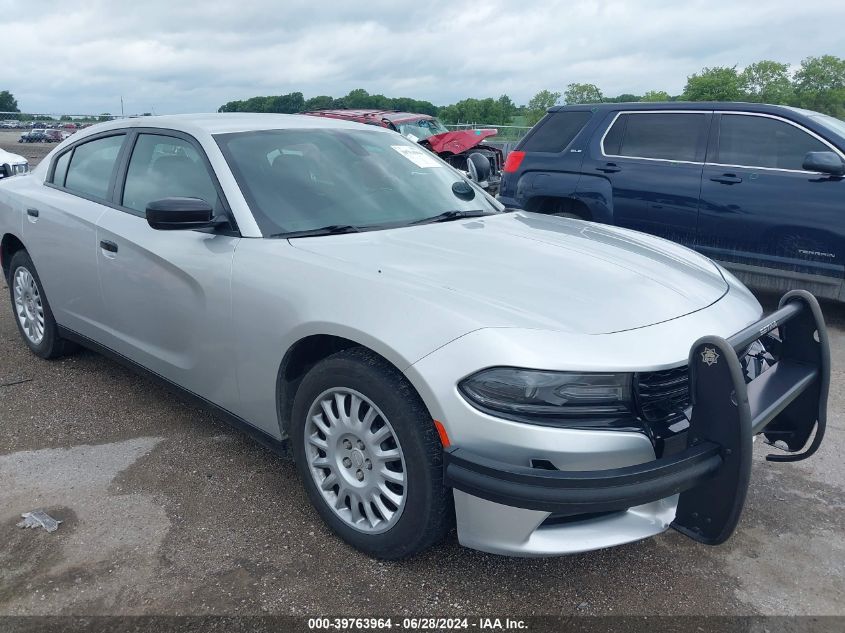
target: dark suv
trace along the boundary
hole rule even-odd
[[[825,115],[789,107],[746,103],[632,103],[553,107],[508,156],[498,198],[508,206],[622,226],[664,237],[696,249],[723,264],[752,286],[777,289],[803,287],[823,297],[845,300],[845,263],[845,122]]]

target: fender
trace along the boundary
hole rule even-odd
[[[574,196],[586,205],[591,210],[593,221],[612,225],[615,224],[614,219],[612,187],[610,182],[605,178],[597,176],[583,175],[580,180]]]

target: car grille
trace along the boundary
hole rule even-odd
[[[641,417],[649,422],[660,422],[679,418],[690,405],[690,396],[688,367],[684,366],[667,370],[652,372],[644,372],[637,374],[635,382],[635,396]]]

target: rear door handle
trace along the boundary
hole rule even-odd
[[[118,253],[118,245],[111,241],[106,240],[102,240],[100,243],[100,247],[105,251],[112,253]]]
[[[39,210],[34,208],[28,208],[27,211],[27,215],[33,218],[38,218],[39,216]]]
[[[606,165],[597,167],[596,169],[605,173],[613,173],[621,171],[621,168],[617,164],[613,163],[606,163]]]
[[[742,182],[742,178],[734,174],[727,173],[717,176],[711,177],[710,180],[716,182],[724,184],[736,184]]]

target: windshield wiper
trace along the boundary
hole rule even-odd
[[[431,217],[411,222],[408,224],[415,225],[445,222],[467,218],[478,217],[495,214],[496,212],[480,210],[450,210]]]
[[[291,238],[315,236],[362,232],[359,227],[352,225],[347,225],[335,224],[313,229],[283,232],[270,235],[269,238]]]

